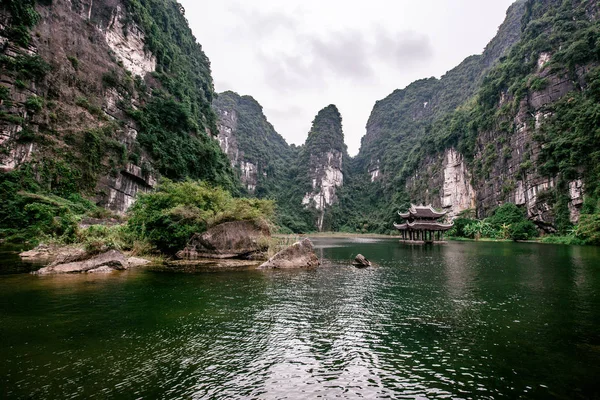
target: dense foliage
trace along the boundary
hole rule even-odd
[[[171,96],[157,95],[151,98],[144,109],[133,113],[140,123],[140,134],[138,138],[141,145],[147,150],[154,160],[153,167],[166,177],[178,180],[189,178],[207,180],[211,182],[231,189],[235,188],[234,178],[227,158],[221,151],[216,141],[208,136],[205,132],[200,132],[197,122],[193,117],[188,104],[176,100]]]
[[[146,46],[157,59],[157,71],[154,75],[161,83],[163,88],[186,107],[199,130],[216,132],[216,117],[211,108],[214,91],[210,68],[210,62],[193,35],[185,17],[183,7],[174,0],[126,0],[126,6],[131,16],[144,32]]]
[[[239,220],[252,220],[262,223],[270,223],[274,215],[274,203],[267,200],[240,198],[233,198],[229,192],[220,188],[211,186],[203,182],[185,181],[177,183],[165,179],[155,192],[140,195],[138,200],[129,212],[128,227],[136,237],[148,241],[162,251],[168,253],[173,253],[182,249],[193,234],[204,232],[208,227],[225,222]]]
[[[338,213],[341,219],[338,224],[346,230],[389,233],[394,219],[395,211],[408,205],[410,201],[423,201],[424,199],[410,198],[404,186],[423,160],[439,151],[454,145],[464,154],[474,154],[473,144],[477,134],[477,128],[473,121],[476,117],[475,111],[465,105],[477,90],[484,76],[494,64],[520,37],[520,21],[525,9],[525,1],[518,1],[508,9],[507,17],[498,34],[486,48],[483,54],[469,57],[440,79],[432,78],[416,81],[404,89],[395,91],[384,99],[376,103],[367,124],[367,135],[363,138],[360,153],[353,161],[350,170],[352,182],[345,188],[342,195],[353,199],[357,207],[348,207],[341,205]],[[370,184],[363,183],[370,181],[369,170],[379,169],[381,178]]]
[[[228,161],[210,135],[217,133],[216,116],[211,107],[214,95],[214,91],[210,68],[210,62],[190,30],[181,5],[173,0],[128,0],[126,4],[132,20],[138,24],[144,32],[146,47],[157,59],[157,69],[152,76],[160,82],[161,90],[155,89],[150,94],[145,84],[137,85],[138,95],[146,102],[139,110],[131,111],[132,116],[139,122],[140,128],[138,139],[143,148],[147,150],[155,162],[152,167],[168,178],[178,180],[188,178],[205,180],[232,190],[237,190],[234,177]],[[107,74],[104,78],[105,85],[116,86],[119,80]]]
[[[85,62],[70,54],[65,61],[76,73],[72,79],[80,92],[71,99],[71,86],[66,96],[58,90],[66,82],[53,82],[47,78],[63,68],[60,59],[52,59],[52,67],[41,56],[18,50],[0,57],[0,68],[15,81],[12,89],[0,85],[0,120],[21,128],[15,139],[16,145],[35,143],[35,151],[32,158],[12,172],[0,174],[0,185],[4,202],[0,207],[0,238],[35,241],[49,239],[67,242],[80,240],[77,222],[91,214],[103,214],[97,206],[84,198],[104,199],[107,193],[97,187],[99,181],[117,177],[129,162],[139,165],[145,175],[156,171],[172,179],[201,179],[237,193],[238,188],[229,162],[209,133],[216,132],[215,115],[211,108],[213,89],[209,62],[187,25],[181,6],[176,1],[128,0],[125,24],[136,22],[145,33],[147,49],[157,58],[157,72],[145,77],[133,77],[113,55],[114,68],[97,77],[104,90],[115,89],[120,96],[118,107],[129,112],[122,121],[106,115],[94,77],[86,80],[81,77]],[[2,0],[1,4],[11,15],[3,32],[16,46],[26,47],[32,38],[31,30],[39,20],[35,0]],[[39,95],[28,95],[23,104],[26,116],[14,112],[13,96],[28,88]],[[114,6],[100,4],[94,22],[101,26],[114,10]],[[123,144],[124,126],[137,126],[139,133],[135,144]],[[80,123],[63,124],[64,110],[82,113]],[[8,156],[14,143],[4,142],[1,151]],[[51,0],[37,0],[40,5],[51,5]],[[79,1],[72,8],[79,7]]]
[[[302,198],[306,192],[305,180],[299,180],[299,174],[307,175],[306,164],[301,164],[299,156],[303,149],[288,145],[267,120],[259,103],[250,96],[241,96],[236,93],[230,91],[219,94],[214,102],[214,108],[220,114],[235,115],[234,136],[238,146],[237,151],[238,160],[253,163],[257,168],[257,180],[254,194],[257,198],[274,200],[277,204],[277,215],[276,222],[282,232],[289,233],[309,232],[315,230],[314,223],[316,218],[313,210],[307,210],[301,204]],[[242,172],[238,169],[238,175]]]
[[[457,218],[454,222],[454,226],[449,233],[450,236],[472,238],[486,238],[520,240],[530,240],[538,237],[539,233],[534,223],[527,219],[524,210],[512,203],[506,203],[496,209],[491,216],[483,220],[479,220],[466,218]]]
[[[344,137],[342,127],[342,119],[338,109],[335,105],[330,105],[319,111],[312,123],[311,129],[306,140],[305,150],[308,155],[324,153],[334,150],[343,153],[347,151],[344,142]]]
[[[35,243],[44,240],[55,240],[65,243],[76,241],[79,220],[85,215],[102,215],[104,211],[83,198],[74,191],[70,190],[68,182],[48,188],[42,187],[34,172],[30,167],[20,170],[2,174],[0,181],[0,196],[3,200],[0,204],[0,239],[18,242],[31,241]],[[44,176],[50,171],[37,171]],[[69,194],[62,193],[65,189]],[[51,184],[50,180],[45,183]]]

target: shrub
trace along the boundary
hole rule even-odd
[[[504,224],[508,224],[517,223],[525,220],[525,215],[523,210],[513,203],[505,203],[499,207],[494,211],[492,216],[485,220],[494,226],[498,227]]]
[[[487,218],[486,221],[491,224],[498,234],[497,237],[508,238],[514,240],[528,240],[538,236],[538,231],[534,223],[527,219],[524,210],[513,203],[506,203],[496,209],[491,217]]]
[[[43,108],[44,104],[44,102],[43,98],[35,96],[31,96],[26,99],[25,105],[26,109],[32,113],[36,113],[40,112]]]
[[[449,232],[449,236],[462,237],[469,237],[469,235],[465,232],[465,228],[469,225],[475,222],[476,222],[476,220],[468,218],[464,218],[460,217],[456,219],[455,218],[453,228]]]
[[[470,223],[464,227],[464,232],[466,237],[474,238],[478,238],[483,237],[492,238],[497,237],[497,231],[492,224],[486,221],[475,221]]]
[[[110,71],[103,74],[102,77],[102,81],[105,88],[115,88],[119,86],[120,84],[120,80],[118,75],[116,71],[114,70],[110,70]]]
[[[509,238],[515,241],[520,240],[527,240],[532,239],[538,236],[538,231],[534,223],[528,220],[524,220],[511,224],[508,231]]]
[[[218,187],[213,187],[204,182],[185,181],[178,183],[165,179],[155,192],[140,195],[138,199],[129,212],[128,228],[138,239],[147,240],[163,252],[172,253],[182,249],[193,234],[202,232],[212,225],[228,221],[241,220],[271,221],[274,213],[274,205],[272,201],[264,200],[233,198],[229,192]]]
[[[1,85],[0,86],[0,101],[5,101],[10,99],[10,90],[8,87]]]
[[[79,65],[79,61],[76,57],[72,56],[67,56],[67,58],[70,62],[72,66],[75,70],[78,70]]]

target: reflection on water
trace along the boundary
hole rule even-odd
[[[0,276],[0,398],[317,398],[570,398],[593,398],[600,395],[595,381],[600,372],[600,255],[597,248],[589,248],[503,243],[452,243],[441,246],[410,247],[388,239],[342,239],[315,238],[318,254],[326,260],[322,268],[308,271],[230,271],[190,274],[137,270],[107,275],[33,276],[25,274]],[[350,264],[358,252],[377,263],[376,268],[356,269]],[[3,259],[3,269],[13,262]]]

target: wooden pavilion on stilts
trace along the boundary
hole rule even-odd
[[[453,223],[442,223],[437,221],[446,216],[446,212],[440,212],[435,210],[431,205],[425,206],[416,206],[411,204],[410,209],[405,213],[397,213],[406,221],[402,224],[394,224],[394,227],[400,231],[402,236],[402,241],[406,243],[419,244],[430,244],[443,242],[444,238],[444,233],[453,227]]]

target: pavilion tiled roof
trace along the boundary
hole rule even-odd
[[[394,224],[394,227],[399,230],[404,230],[435,231],[445,231],[449,230],[453,227],[454,223],[446,224],[435,222],[426,222],[421,221],[417,222],[400,224]]]
[[[437,219],[442,217],[446,215],[446,212],[439,212],[434,209],[432,205],[424,206],[417,206],[412,203],[410,209],[405,213],[398,213],[402,218],[407,219],[411,218],[416,219],[420,219],[424,218],[429,219]]]

